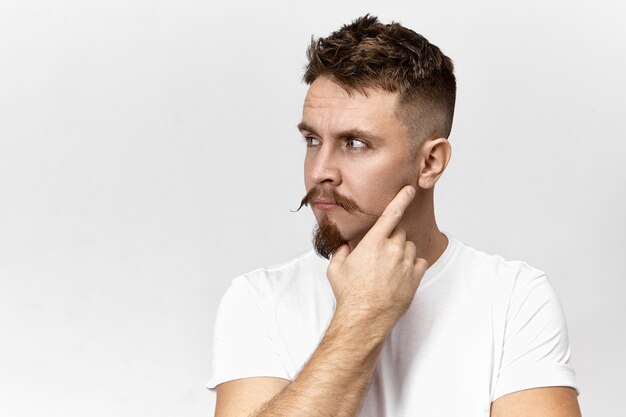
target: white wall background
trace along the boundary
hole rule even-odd
[[[222,293],[234,275],[284,259],[308,248],[312,216],[308,213],[292,213],[303,193],[302,166],[303,147],[296,129],[306,88],[300,81],[310,35],[324,35],[368,11],[386,21],[397,20],[425,35],[455,60],[458,79],[458,108],[452,137],[453,159],[437,190],[437,207],[440,226],[473,246],[514,259],[521,259],[548,272],[566,311],[584,416],[624,416],[626,326],[624,255],[626,152],[623,111],[626,107],[625,7],[621,1],[404,1],[233,2],[138,0],[1,0],[0,5],[0,415],[14,417],[211,416],[214,396],[203,388],[208,372],[214,315]]]

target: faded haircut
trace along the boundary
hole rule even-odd
[[[448,138],[452,127],[456,93],[456,85],[453,62],[439,48],[417,33],[395,22],[383,25],[375,16],[367,15],[359,18],[324,38],[312,38],[307,53],[308,60],[303,79],[309,85],[319,77],[325,77],[341,86],[350,94],[358,92],[366,95],[366,89],[380,89],[393,93],[399,93],[396,113],[406,126],[410,140],[411,150],[415,152],[425,140],[440,137]]]

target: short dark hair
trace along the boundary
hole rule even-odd
[[[356,91],[364,93],[366,88],[377,88],[394,93],[399,93],[397,113],[405,123],[414,151],[425,140],[434,136],[447,138],[451,131],[456,95],[456,84],[453,61],[441,52],[439,48],[417,33],[395,22],[388,24],[381,24],[377,17],[368,14],[359,18],[324,38],[312,39],[307,52],[308,61],[303,78],[307,84],[311,84],[320,76],[326,77],[343,87],[349,93]]]

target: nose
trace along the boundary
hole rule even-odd
[[[307,154],[305,168],[311,181],[316,185],[327,184],[337,186],[341,183],[341,178],[339,166],[339,160],[330,143],[324,143],[316,150]]]

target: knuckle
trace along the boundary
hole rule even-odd
[[[415,264],[418,269],[422,269],[424,270],[428,269],[429,266],[427,261],[421,258],[418,258],[415,263]]]
[[[397,243],[394,247],[394,255],[399,262],[403,261],[405,258],[405,249],[403,244],[401,243]]]
[[[388,252],[387,255],[388,259],[389,259],[394,262],[398,262],[402,261],[404,257],[403,248],[398,242],[391,242],[388,248]]]
[[[396,238],[390,240],[392,246],[395,251],[403,253],[404,251],[405,245],[404,241],[401,236],[396,236]]]

